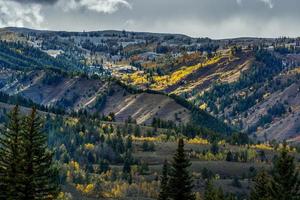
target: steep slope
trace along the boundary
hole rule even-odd
[[[17,71],[7,70],[2,69],[0,73],[0,80],[2,83],[1,91],[11,95],[18,95],[31,100],[35,103],[47,106],[64,108],[69,111],[77,111],[82,109],[86,109],[107,115],[112,112],[115,113],[117,120],[122,122],[128,119],[130,116],[140,124],[151,123],[154,117],[164,120],[187,123],[190,119],[191,112],[178,104],[170,98],[164,95],[143,93],[139,94],[131,94],[120,86],[108,80],[105,81],[83,77],[69,77],[52,71],[36,70],[25,73]],[[101,103],[98,101],[104,101]]]
[[[250,63],[252,62],[253,56],[251,52],[246,52],[242,54],[238,57],[233,57],[229,55],[229,52],[222,52],[222,56],[214,63],[209,64],[190,74],[185,77],[178,83],[167,88],[165,92],[169,92],[181,95],[184,95],[187,90],[187,92],[194,91],[204,91],[210,88],[212,84],[217,81],[228,82],[234,82],[239,76],[241,72],[248,68]],[[190,98],[189,95],[185,97]]]
[[[132,91],[128,88],[124,87],[113,80],[75,76],[69,76],[60,72],[55,72],[50,69],[46,70],[35,70],[28,72],[15,71],[10,69],[7,70],[3,69],[0,72],[1,92],[15,96],[20,96],[24,99],[33,101],[25,104],[30,106],[33,103],[56,109],[61,108],[70,113],[74,111],[83,111],[96,116],[108,115],[114,113],[116,121],[123,122],[130,118],[140,124],[148,125],[152,123],[154,118],[159,119],[166,122],[171,120],[174,124],[178,124],[196,123],[199,129],[194,129],[193,134],[203,134],[220,133],[228,135],[232,134],[232,129],[208,114],[194,107],[182,99],[152,92]],[[14,100],[9,102],[19,102]]]
[[[165,75],[158,75],[156,74],[149,79],[149,75],[144,72],[136,72],[132,74],[127,74],[123,76],[123,81],[128,84],[142,88],[147,87],[168,93],[180,95],[202,109],[206,111],[227,123],[231,124],[239,129],[252,135],[260,140],[271,140],[273,139],[281,141],[285,139],[294,140],[299,134],[299,70],[299,54],[283,55],[276,52],[270,52],[266,50],[253,50],[247,48],[234,51],[219,51],[214,57],[202,60],[199,64],[177,68]]]
[[[112,112],[115,113],[116,119],[119,121],[123,121],[127,120],[129,116],[136,120],[138,124],[148,124],[152,123],[153,118],[159,118],[166,121],[170,120],[179,123],[186,123],[191,121],[191,111],[175,102],[176,101],[171,98],[161,94],[155,94],[143,93],[131,94],[119,86],[115,86],[114,89],[115,92],[110,96],[107,97],[106,102],[104,108],[102,112],[106,115]]]
[[[102,95],[107,88],[107,83],[100,80],[93,79],[77,76],[68,76],[52,70],[37,70],[26,72],[9,70],[9,74],[4,68],[0,73],[0,75],[2,86],[1,91],[13,95],[17,94],[29,99],[38,104],[49,106],[58,106],[70,111],[75,110],[95,104],[97,97]]]
[[[261,139],[269,139],[282,140],[286,139],[299,141],[298,137],[300,133],[300,77],[299,68],[296,68],[296,70],[289,70],[276,77],[277,83],[282,86],[284,83],[286,87],[282,87],[278,90],[271,93],[269,92],[266,93],[263,100],[258,103],[249,110],[250,114],[246,117],[242,118],[244,124],[254,124],[250,129],[256,129],[256,135]]]
[[[249,60],[243,64],[239,65],[242,69],[231,75],[227,75],[216,80],[214,84],[210,86],[206,92],[197,95],[191,98],[193,102],[214,115],[238,127],[244,131],[251,134],[261,140],[270,140],[274,139],[278,140],[291,139],[298,136],[299,132],[299,74],[297,65],[294,64],[294,60],[283,61],[281,56],[276,54],[270,53],[266,51],[259,51]]]

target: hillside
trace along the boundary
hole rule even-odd
[[[164,34],[117,31],[71,32],[41,31],[29,29],[5,28],[0,30],[0,37],[4,46],[1,54],[3,62],[7,67],[14,69],[20,65],[28,67],[26,61],[33,61],[28,68],[36,68],[40,66],[54,68],[72,73],[84,73],[89,76],[96,75],[113,77],[123,83],[136,89],[159,91],[168,95],[175,94],[182,97],[198,108],[202,109],[231,126],[251,135],[253,139],[266,140],[297,140],[299,133],[299,103],[298,98],[300,55],[299,38],[243,38],[219,40],[214,40],[207,38],[194,38],[178,34]],[[17,84],[1,89],[11,94],[18,93],[37,102],[46,105],[58,105],[72,109],[79,110],[86,107],[94,108],[97,99],[102,93],[110,88],[106,83],[93,80],[86,81],[76,76],[72,78],[64,78],[58,81],[57,88],[38,83],[31,86],[27,83],[22,86]],[[136,116],[139,123],[149,123],[154,115],[158,115],[165,119],[170,120],[164,113],[169,113],[168,109],[157,110],[159,106],[169,105],[168,101],[161,100],[161,95],[127,95],[113,94],[116,98],[108,98],[108,102],[103,111],[104,115],[110,112],[117,112],[117,119],[124,119],[131,115]],[[42,64],[37,58],[31,57],[28,49],[33,48],[37,57],[48,61]],[[32,77],[35,81],[43,77],[43,72],[33,72]],[[10,64],[10,55],[21,59],[16,59],[14,66]],[[175,108],[172,117],[183,110]],[[188,115],[183,114],[182,120],[187,121]],[[100,99],[97,106],[101,107],[103,103]],[[8,42],[18,42],[18,45],[7,43]],[[74,87],[83,90],[78,92]],[[87,85],[92,85],[97,88],[92,88]],[[38,92],[38,87],[44,92]],[[21,45],[30,46],[25,48]]]
[[[148,88],[182,96],[197,106],[229,124],[230,124],[260,140],[277,140],[292,139],[299,135],[299,70],[298,66],[299,62],[299,55],[288,56],[263,50],[256,52],[249,49],[245,49],[233,54],[231,51],[220,51],[212,58],[203,59],[199,64],[181,67],[164,75],[154,75],[150,79],[146,72],[137,72],[127,75],[122,75],[122,80],[128,84],[143,88]]]
[[[190,113],[186,110],[167,97],[162,95],[148,94],[138,94],[134,95],[130,94],[120,86],[115,85],[109,81],[103,81],[99,79],[91,79],[84,77],[69,77],[59,73],[56,73],[50,70],[46,71],[42,70],[26,72],[24,75],[23,72],[2,69],[0,73],[2,86],[1,91],[11,95],[18,95],[31,100],[35,103],[51,107],[62,107],[70,111],[77,111],[83,109],[89,109],[107,115],[113,111],[116,115],[116,119],[120,121],[125,121],[130,115],[140,123],[150,122],[153,117],[161,118],[165,120],[175,120],[175,113],[187,111],[187,114],[183,116],[182,122],[188,122]],[[99,102],[104,95],[108,96],[101,106]]]
[[[164,95],[158,94],[141,93],[139,94],[131,94],[123,90],[119,87],[117,87],[112,95],[107,97],[105,105],[103,110],[103,114],[107,115],[110,113],[115,113],[116,121],[126,121],[130,115],[138,124],[151,124],[154,118],[158,118],[167,121],[173,121],[177,123],[188,123],[191,119],[191,111],[185,108],[177,103],[172,99]]]
[[[285,47],[293,41],[296,46],[299,39],[271,39],[243,38],[223,40],[212,40],[208,38],[193,38],[178,34],[164,34],[118,31],[72,32],[40,31],[22,28],[0,28],[0,139],[4,144],[29,145],[35,142],[23,142],[24,136],[37,127],[32,122],[43,122],[40,137],[46,136],[43,146],[49,149],[55,163],[53,170],[57,169],[55,177],[62,189],[58,200],[84,199],[157,200],[162,184],[161,177],[164,164],[171,165],[185,166],[195,195],[198,200],[203,199],[208,190],[206,182],[211,181],[212,192],[218,193],[221,199],[247,200],[255,178],[260,171],[273,172],[277,162],[288,163],[276,158],[286,152],[286,159],[296,158],[292,168],[299,169],[300,115],[300,50],[296,47]],[[18,122],[19,117],[11,118],[8,114],[15,106],[19,105],[22,123],[20,127],[21,136],[10,140],[4,140],[12,131],[8,128]],[[37,112],[41,120],[28,117],[32,107],[37,108]],[[178,156],[190,161],[182,163]],[[32,148],[24,148],[30,153]],[[184,174],[180,171],[175,177]],[[167,176],[174,176],[170,172]],[[282,143],[287,140],[288,144]]]
[[[42,50],[20,42],[16,43],[12,42],[1,42],[2,48],[0,52],[2,56],[2,68],[0,71],[1,92],[9,95],[18,96],[31,101],[37,105],[57,109],[64,110],[68,113],[81,112],[89,113],[91,115],[100,117],[113,113],[117,121],[123,122],[129,119],[135,120],[139,124],[150,124],[156,119],[176,124],[176,125],[192,123],[197,123],[201,128],[208,129],[200,131],[207,133],[208,130],[228,135],[232,132],[231,128],[220,122],[206,113],[196,109],[183,100],[161,93],[156,93],[140,90],[133,90],[109,77],[109,73],[101,65],[95,68],[85,65],[76,65],[76,63],[69,63],[67,55],[60,55],[56,58]],[[193,135],[201,133],[199,130],[192,133],[187,133]]]
[[[39,105],[56,110],[62,110],[67,113],[82,112],[98,117],[109,116],[112,112],[117,122],[124,122],[130,119],[135,121],[139,124],[151,124],[155,118],[176,125],[194,123],[198,126],[207,130],[198,131],[191,132],[186,134],[209,134],[208,130],[223,134],[229,135],[233,132],[231,128],[208,114],[207,113],[194,108],[183,100],[172,97],[162,94],[158,94],[145,91],[132,91],[117,82],[108,79],[90,78],[83,76],[69,76],[63,73],[50,70],[52,69],[42,70],[36,70],[24,73],[24,72],[3,69],[0,73],[0,80],[2,83],[0,91],[5,94],[22,97],[19,101],[31,100],[32,101],[23,105]],[[6,101],[7,97],[3,97],[6,102],[18,102],[18,100]]]

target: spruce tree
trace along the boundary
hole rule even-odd
[[[9,121],[7,125],[1,130],[0,143],[0,199],[11,200],[17,200],[21,198],[20,194],[18,191],[21,187],[20,182],[22,174],[21,169],[21,162],[22,160],[20,148],[21,122],[21,118],[19,114],[19,108],[17,105],[9,115]]]
[[[23,168],[24,172],[22,183],[24,186],[22,191],[23,199],[34,199],[36,200],[47,199],[51,200],[56,198],[58,192],[57,175],[57,170],[53,167],[52,154],[47,148],[46,137],[42,130],[43,124],[34,107],[29,116],[26,117],[24,121],[24,130],[22,133],[22,150],[24,153],[24,164]]]
[[[175,200],[195,200],[195,195],[192,191],[193,187],[194,187],[192,177],[189,172],[188,169],[189,168],[191,164],[189,159],[185,153],[184,150],[184,143],[183,139],[179,139],[178,146],[178,147],[174,156],[172,165],[170,173],[170,185],[169,183],[170,191],[170,199]]]
[[[204,200],[223,200],[225,199],[223,191],[220,188],[219,190],[214,187],[213,182],[211,179],[206,182],[204,197]]]
[[[213,181],[209,180],[206,182],[204,196],[204,200],[215,200],[217,197],[217,193],[214,187],[213,186],[212,182]]]
[[[272,188],[271,193],[271,199],[278,200],[299,200],[300,198],[300,186],[299,173],[297,169],[296,170],[296,165],[294,159],[294,157],[290,155],[289,154],[286,144],[285,143],[284,147],[281,152],[279,158],[275,159],[272,173],[272,179],[271,184]]]
[[[160,187],[160,191],[158,200],[168,200],[169,198],[169,168],[167,160],[165,160],[162,171],[161,182]]]
[[[133,160],[132,156],[131,151],[127,151],[125,155],[123,167],[123,178],[127,180],[130,185],[132,182],[131,167]]]
[[[206,182],[206,183],[204,195],[204,200],[234,200],[238,199],[234,194],[230,193],[226,194],[224,193],[222,188],[220,186],[218,189],[214,187],[213,180],[211,179]]]
[[[262,170],[262,171],[258,173],[254,179],[254,182],[251,191],[250,196],[250,200],[271,200],[270,192],[271,188],[271,182],[270,177],[265,170]]]

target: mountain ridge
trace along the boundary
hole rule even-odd
[[[298,79],[297,70],[300,65],[299,47],[300,42],[298,38],[242,38],[218,40],[214,40],[207,38],[193,38],[179,34],[139,33],[123,31],[112,32],[108,31],[82,32],[54,32],[42,34],[34,30],[20,29],[9,28],[16,35],[10,36],[0,34],[3,41],[16,42],[34,49],[38,49],[49,55],[49,59],[71,62],[71,65],[55,64],[57,68],[69,74],[79,75],[84,74],[88,76],[111,77],[122,82],[125,87],[129,86],[142,91],[158,91],[168,95],[175,94],[186,100],[198,109],[201,109],[229,125],[237,128],[241,131],[250,134],[253,138],[261,140],[281,140],[297,138],[299,130],[298,123],[298,110],[297,91],[287,89],[292,85],[297,89]],[[71,93],[68,98],[60,102],[62,106],[69,104],[71,99],[79,96]],[[27,97],[33,97],[37,100],[42,94],[34,95],[27,90]],[[284,101],[276,99],[273,95],[288,96]],[[85,104],[94,100],[84,97],[85,101],[78,100],[78,102]],[[282,123],[287,123],[290,128],[280,128]],[[133,102],[125,98],[121,101]],[[21,50],[21,56],[27,55]],[[15,46],[11,47],[14,53]],[[291,119],[288,123],[285,119]],[[45,87],[41,88],[46,91]]]

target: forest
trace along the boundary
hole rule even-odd
[[[178,200],[189,199],[219,200],[232,199],[299,199],[300,180],[298,174],[296,160],[298,156],[297,149],[286,144],[265,144],[245,143],[238,145],[229,143],[224,140],[211,140],[198,137],[187,137],[172,124],[155,119],[150,127],[141,126],[136,124],[130,119],[124,123],[114,122],[114,115],[106,117],[106,121],[88,118],[84,116],[73,117],[53,114],[42,114],[34,108],[25,115],[20,112],[20,106],[15,106],[6,118],[5,129],[1,128],[1,144],[0,153],[1,199],[72,199],[75,190],[84,198],[102,198],[131,199],[135,198],[156,199],[174,199]],[[210,164],[222,164],[225,168],[223,172],[207,169]],[[230,165],[226,167],[227,163],[236,163],[239,170],[239,174],[230,171]],[[230,189],[218,184],[222,180],[229,180]],[[150,154],[157,153],[162,155],[151,158]],[[249,169],[239,168],[243,165],[248,165]],[[173,149],[168,151],[164,148]]]

